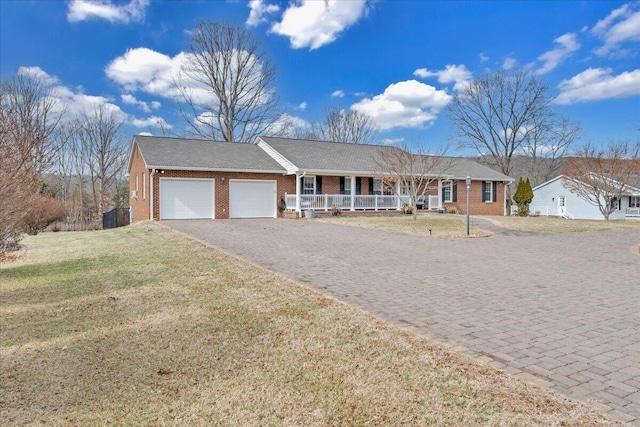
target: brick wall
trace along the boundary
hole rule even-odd
[[[471,214],[480,215],[504,215],[504,183],[498,182],[496,192],[496,202],[491,201],[487,202],[482,202],[482,181],[472,181],[470,187],[470,208]],[[457,180],[457,201],[448,203],[444,201],[442,204],[445,209],[448,207],[455,207],[459,214],[466,214],[466,182],[463,180]],[[437,194],[437,191],[431,194]]]

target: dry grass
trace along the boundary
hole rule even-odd
[[[222,425],[226,426],[289,425],[321,426],[336,425],[453,425],[613,425],[600,415],[587,408],[517,380],[415,336],[389,327],[368,315],[327,298],[280,277],[190,241],[156,224],[145,224],[109,231],[43,234],[25,239],[27,253],[21,260],[1,265],[0,394],[0,415],[3,425]]]
[[[508,217],[490,216],[483,216],[482,218],[490,221],[496,225],[510,229],[517,230],[535,232],[552,232],[556,233],[563,232],[609,231],[622,230],[640,230],[640,221],[636,220],[618,220],[614,221],[594,220],[572,220],[555,217],[522,217],[512,216]]]
[[[368,217],[364,216],[360,217],[355,216],[351,217],[331,217],[315,219],[314,221],[377,229],[408,234],[448,238],[449,237],[466,237],[466,217],[462,215],[449,215],[430,214],[426,215],[418,215],[415,222],[412,215],[405,215]],[[491,235],[491,233],[481,229],[473,223],[473,218],[471,218],[470,233],[470,237],[478,237]]]

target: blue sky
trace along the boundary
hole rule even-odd
[[[277,87],[286,115],[302,128],[321,119],[325,105],[367,111],[381,130],[378,142],[439,147],[450,141],[456,153],[454,134],[444,110],[452,95],[476,75],[523,66],[547,79],[557,112],[580,123],[583,129],[581,141],[599,144],[626,138],[636,141],[640,134],[640,1],[545,1],[525,2],[364,0],[294,1],[200,1],[108,0],[34,1],[0,0],[0,72],[2,79],[19,72],[33,72],[48,80],[69,111],[78,113],[99,104],[107,104],[121,113],[130,134],[145,132],[161,134],[155,123],[161,122],[178,135],[185,126],[173,108],[172,73],[176,72],[189,42],[191,30],[200,19],[224,19],[247,27],[262,39],[269,56],[278,68]]]

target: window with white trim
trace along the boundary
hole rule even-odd
[[[376,195],[382,195],[383,193],[383,183],[382,179],[378,178],[374,178],[373,181],[373,194]]]
[[[483,198],[485,202],[492,202],[493,200],[493,183],[489,181],[484,181],[483,184]]]
[[[315,176],[309,176],[305,175],[303,178],[303,183],[302,194],[315,194]]]
[[[139,177],[140,176],[136,175],[135,180],[135,188],[136,194],[139,190]]]
[[[143,192],[142,196],[143,200],[146,199],[146,174],[144,171],[142,176],[143,186]]]
[[[630,200],[629,207],[636,208],[640,208],[640,196],[630,196]]]
[[[447,203],[451,203],[453,200],[452,181],[444,181],[442,182],[443,202]]]
[[[351,178],[349,177],[345,177],[344,180],[344,194],[349,195],[351,194]]]

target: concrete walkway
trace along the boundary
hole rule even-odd
[[[523,379],[545,385],[568,396],[588,403],[615,418],[640,427],[640,256],[634,246],[640,245],[640,229],[615,232],[497,234],[491,238],[445,239],[422,237],[301,220],[223,220],[217,221],[167,221],[166,225],[264,267],[416,332],[442,341]]]

